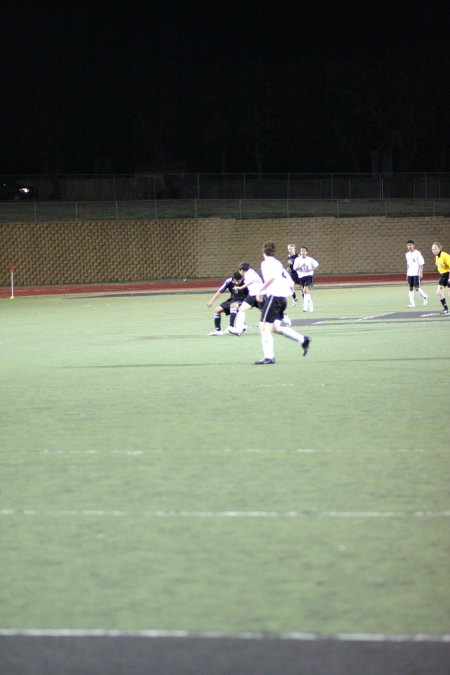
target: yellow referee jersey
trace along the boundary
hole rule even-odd
[[[439,255],[435,257],[435,262],[438,270],[441,275],[447,272],[450,272],[450,255],[442,250]]]

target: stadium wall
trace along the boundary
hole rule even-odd
[[[434,240],[442,241],[446,250],[450,250],[450,217],[415,217],[403,218],[371,217],[340,219],[329,217],[308,218],[244,220],[212,218],[135,221],[97,221],[77,223],[19,224],[0,224],[0,251],[1,285],[9,284],[9,265],[15,264],[15,282],[17,286],[138,281],[162,279],[194,279],[219,278],[229,275],[243,259],[259,268],[262,241],[270,238],[276,242],[280,259],[285,261],[287,242],[308,246],[310,254],[320,262],[320,275],[395,274],[404,272],[405,240],[413,238],[426,259],[425,272],[435,272],[434,261],[430,248]]]

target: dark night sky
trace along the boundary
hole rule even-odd
[[[450,153],[448,147],[449,74],[448,3],[439,0],[375,2],[269,3],[228,0],[154,2],[94,3],[87,7],[50,2],[5,6],[2,18],[2,48],[4,65],[0,172],[128,172],[182,167],[192,171],[371,171],[374,150],[391,158],[394,170],[450,170]]]

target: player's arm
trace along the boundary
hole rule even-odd
[[[207,307],[209,308],[212,306],[216,299],[220,296],[221,293],[220,288],[219,290],[215,292],[215,293],[209,301],[208,300]]]
[[[262,286],[258,295],[258,297],[262,297],[265,293],[265,290],[272,284],[275,279],[275,277],[273,277],[268,279],[267,279]]]

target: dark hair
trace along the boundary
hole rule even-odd
[[[240,270],[248,271],[250,268],[250,264],[247,262],[242,262],[239,267],[239,271]]]
[[[264,242],[263,247],[263,251],[266,255],[270,256],[274,256],[276,250],[276,246],[274,242],[269,240]]]
[[[411,239],[407,241],[407,244],[413,244],[414,246],[414,241]]]
[[[239,271],[235,271],[232,276],[234,280],[241,280],[242,278],[242,276]]]

